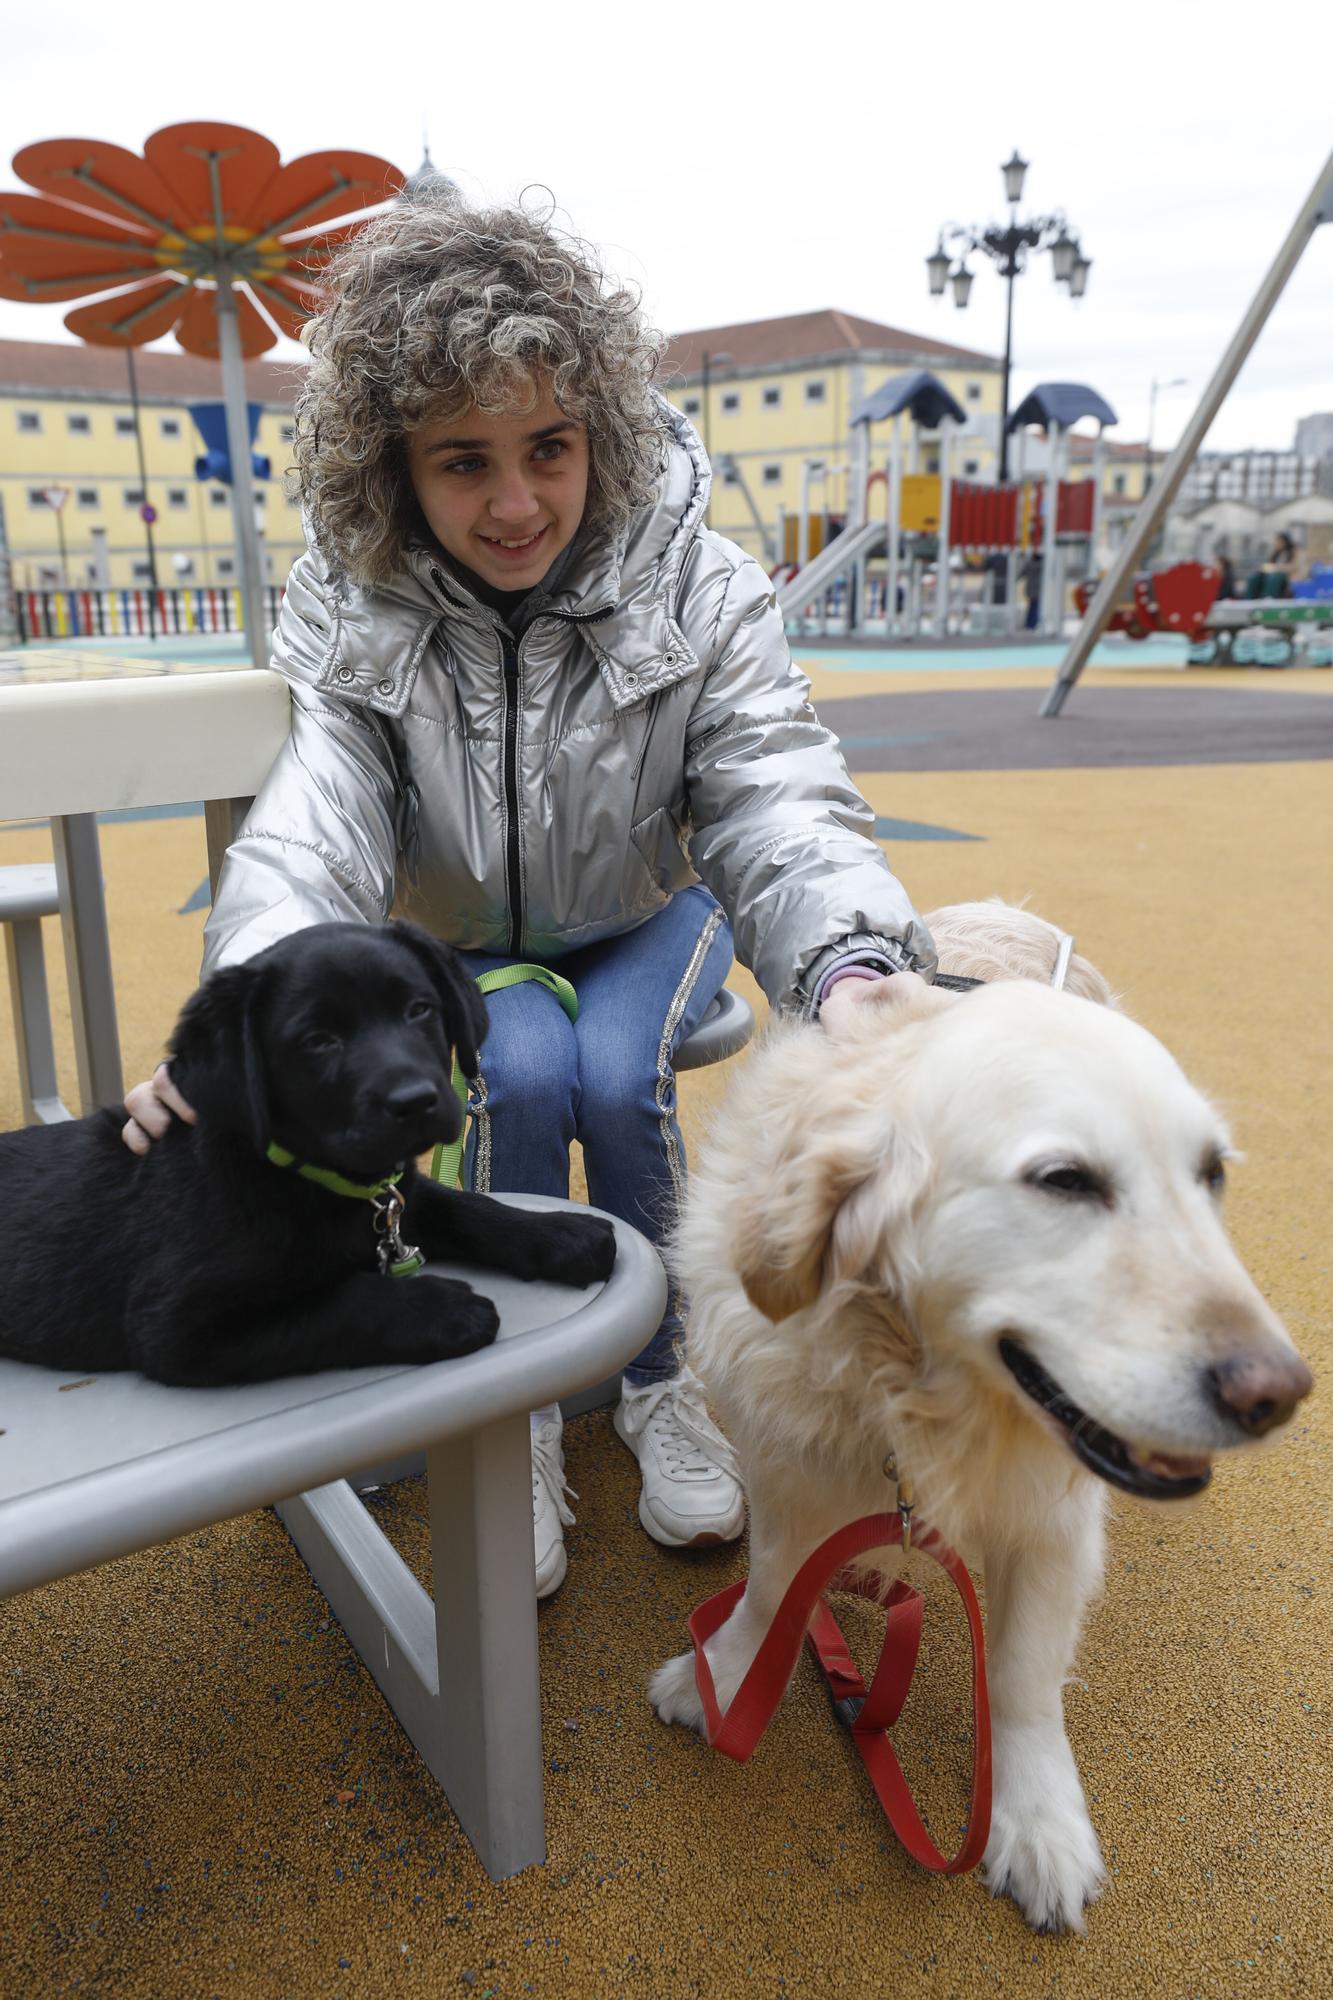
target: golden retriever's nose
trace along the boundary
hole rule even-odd
[[[1252,1436],[1259,1436],[1285,1422],[1312,1387],[1312,1373],[1297,1354],[1281,1352],[1270,1355],[1242,1354],[1223,1361],[1208,1370],[1211,1391],[1218,1407]]]

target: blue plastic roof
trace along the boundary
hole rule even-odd
[[[908,410],[914,422],[928,429],[936,429],[942,418],[948,417],[959,423],[965,422],[965,412],[941,381],[927,370],[917,370],[890,378],[878,387],[861,405],[852,418],[853,424],[879,422]]]
[[[1115,425],[1119,420],[1111,407],[1091,388],[1083,384],[1054,382],[1037,385],[1011,414],[1007,424],[1010,432],[1033,423],[1046,427],[1055,423],[1067,429],[1083,417],[1091,417],[1103,425]]]

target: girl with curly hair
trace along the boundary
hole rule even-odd
[[[465,1169],[476,1189],[567,1195],[570,1142],[580,1140],[591,1201],[659,1239],[671,1222],[685,1175],[671,1060],[721,989],[736,950],[776,1007],[814,1012],[838,981],[934,964],[930,941],[871,836],[873,816],[811,708],[762,567],[705,525],[710,470],[695,431],[653,388],[659,349],[630,293],[608,280],[591,251],[524,207],[472,209],[436,185],[400,202],[353,236],[329,266],[326,308],[305,331],[312,362],[297,406],[296,459],[311,545],[289,576],[272,661],[292,687],[292,731],[227,858],[206,935],[205,972],[245,959],[294,929],[326,920],[381,922],[396,909],[465,953],[474,972],[531,961],[559,970],[578,993],[576,1022],[539,982],[492,994]],[[658,1334],[627,1369],[615,1427],[642,1467],[641,1522],[671,1547],[735,1538],[744,1504],[730,1454],[683,1359],[682,1302],[674,1296]],[[566,1504],[558,1409],[533,1415],[534,1533],[539,1595],[564,1576]],[[181,1104],[165,1074],[131,1093],[127,1142],[142,1149]]]

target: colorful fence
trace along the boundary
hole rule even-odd
[[[21,591],[15,597],[21,639],[28,640],[96,636],[137,636],[240,632],[244,627],[241,593],[236,587],[193,587],[152,590],[141,589]],[[279,586],[265,586],[265,617],[270,629],[277,621],[283,591]]]

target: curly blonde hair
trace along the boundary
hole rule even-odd
[[[590,467],[585,523],[615,533],[651,495],[663,457],[663,416],[652,386],[661,340],[643,321],[637,295],[608,279],[591,247],[557,230],[550,215],[522,206],[468,207],[449,184],[428,184],[358,230],[325,267],[325,309],[302,330],[313,360],[296,404],[295,458],[300,492],[321,551],[358,585],[382,585],[401,569],[404,547],[425,529],[408,473],[404,436],[426,422],[454,419],[470,406],[495,415],[532,408],[547,383],[562,411],[587,425]]]

